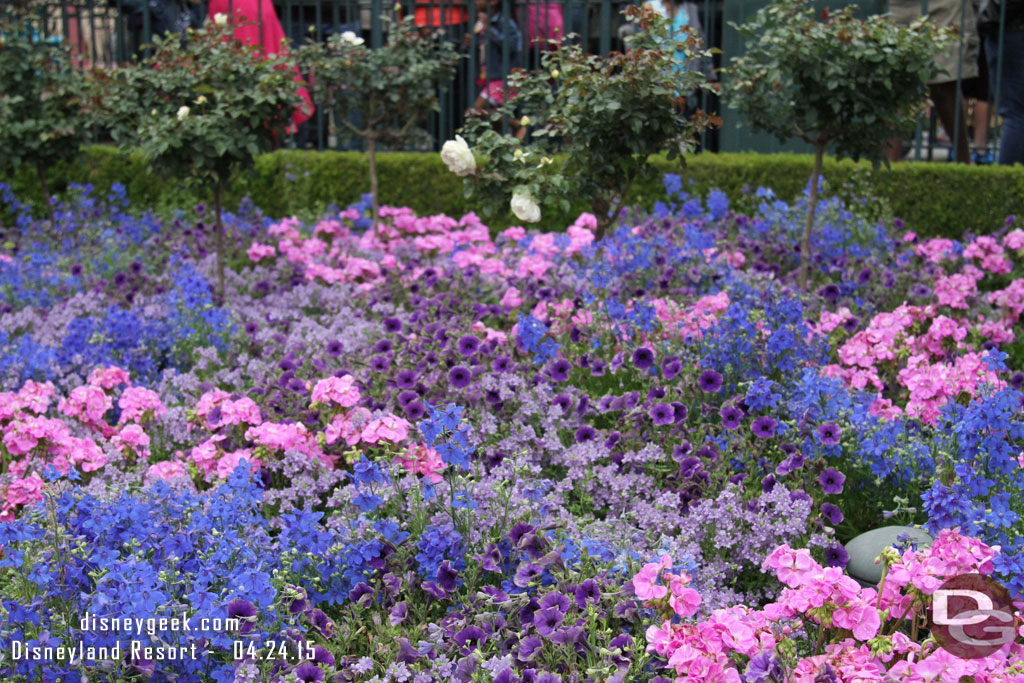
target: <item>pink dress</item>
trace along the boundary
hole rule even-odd
[[[249,45],[261,46],[264,55],[287,55],[287,39],[273,6],[271,0],[210,0],[208,10],[210,21],[219,13],[228,14],[230,9],[234,12],[233,23],[240,24],[247,22],[255,22],[250,24],[237,26],[233,34],[237,39]],[[300,87],[298,93],[305,102],[294,110],[292,117],[292,132],[300,125],[311,118],[315,110],[310,95],[305,88]],[[303,82],[296,66],[294,69],[296,82]],[[262,13],[262,36],[260,31]]]
[[[565,35],[562,5],[558,0],[548,0],[547,2],[531,3],[526,4],[527,17],[526,26],[527,44],[525,49],[538,49],[543,52],[553,48],[550,41],[560,42]]]

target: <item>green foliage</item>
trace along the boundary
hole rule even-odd
[[[0,151],[0,173],[12,173],[24,165],[33,167],[44,195],[50,194],[44,170],[55,164],[76,159],[86,134],[79,98],[80,79],[73,67],[65,46],[47,41],[38,36],[28,23],[21,23],[16,19],[11,22],[0,20]]]
[[[157,38],[153,53],[140,64],[118,69],[97,69],[92,73],[91,112],[98,124],[109,129],[114,140],[125,148],[137,148],[153,166],[171,177],[187,177],[201,186],[211,184],[222,187],[236,164],[249,168],[258,154],[268,151],[289,121],[295,107],[301,104],[291,63],[279,56],[265,60],[258,51],[233,37],[231,25],[210,22],[200,31],[189,30],[186,42],[172,36]]]
[[[834,12],[824,11],[819,21],[807,0],[781,0],[760,10],[751,22],[734,28],[752,39],[744,56],[732,61],[726,92],[728,101],[750,120],[754,128],[774,134],[782,143],[796,135],[811,144],[822,145],[839,157],[865,158],[879,163],[883,156],[883,141],[910,130],[925,105],[935,52],[951,38],[950,30],[937,28],[922,19],[905,28],[895,25],[885,16],[874,16],[862,21],[854,16],[855,5]]]
[[[452,170],[465,176],[466,192],[489,212],[511,200],[511,209],[522,221],[535,222],[541,217],[540,205],[567,212],[576,198],[585,198],[599,221],[599,233],[611,222],[608,215],[623,206],[634,182],[654,176],[649,156],[666,151],[671,159],[692,150],[695,136],[708,125],[708,117],[701,115],[688,119],[683,115],[687,93],[705,84],[703,73],[685,68],[687,62],[707,55],[698,49],[698,40],[692,32],[681,38],[672,36],[669,22],[651,10],[632,7],[625,12],[641,29],[632,37],[628,51],[603,58],[584,54],[578,46],[563,43],[543,56],[543,69],[535,73],[515,72],[509,80],[511,96],[491,115],[471,117],[463,131],[480,164],[458,164],[458,159],[466,154],[451,143]],[[514,136],[499,132],[503,120],[519,111],[526,115],[518,124],[529,128],[530,142],[524,145]]]
[[[412,15],[397,23],[387,13],[381,16],[388,42],[380,48],[370,49],[352,31],[332,36],[326,44],[310,43],[296,51],[296,58],[306,69],[315,74],[311,86],[318,100],[326,102],[331,109],[338,107],[346,114],[361,112],[365,127],[357,128],[344,115],[339,119],[354,133],[365,138],[372,137],[385,144],[396,145],[406,141],[413,132],[411,125],[433,111],[439,111],[438,88],[450,82],[460,57],[451,41],[419,34]]]
[[[371,50],[352,31],[332,36],[327,45],[311,43],[298,50],[297,59],[315,76],[312,80],[314,93],[332,109],[338,104],[343,114],[337,118],[355,134],[367,140],[368,172],[373,203],[373,222],[376,226],[379,203],[378,175],[376,165],[377,144],[399,145],[414,135],[424,132],[412,126],[432,111],[439,110],[438,89],[451,82],[460,57],[452,42],[442,37],[420,34],[411,14],[397,24],[387,13],[381,16],[388,38],[387,45]],[[350,122],[350,113],[361,113],[364,127],[360,128]]]
[[[874,216],[900,216],[918,235],[959,238],[966,232],[989,234],[1000,228],[1009,214],[1024,216],[1024,167],[980,167],[935,163],[903,163],[875,170],[870,164],[826,159],[823,168],[826,195],[839,194],[852,205],[867,201]],[[270,216],[314,215],[333,203],[342,206],[357,201],[365,191],[367,155],[356,152],[323,152],[281,150],[257,157],[252,171],[234,176],[224,205],[232,209],[246,195]],[[634,183],[626,204],[650,208],[665,197],[661,173],[682,173],[685,191],[700,198],[716,187],[726,193],[734,210],[750,213],[760,201],[752,193],[758,186],[771,187],[782,200],[790,201],[803,192],[814,159],[808,154],[691,154],[684,168],[660,155],[650,158],[655,176]],[[124,183],[135,210],[157,209],[162,215],[209,199],[205,195],[185,193],[150,170],[139,152],[124,155],[108,146],[87,146],[80,161],[55,166],[49,170],[55,189],[62,190],[71,182],[92,182],[102,197],[114,182]],[[437,154],[395,152],[378,155],[382,184],[381,200],[384,205],[408,206],[421,215],[446,214],[458,217],[480,207],[475,200],[464,198],[461,178],[446,172]],[[581,212],[590,210],[587,200],[577,197],[568,211],[546,212],[537,228],[563,231]],[[14,192],[40,209],[44,208],[36,180],[24,167],[13,179]],[[510,215],[496,216],[489,224],[496,229],[522,223]]]

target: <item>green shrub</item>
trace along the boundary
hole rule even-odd
[[[960,238],[965,231],[983,235],[999,229],[1009,214],[1024,215],[1024,167],[977,167],[931,163],[902,163],[874,171],[870,165],[825,159],[826,194],[838,194],[851,202],[866,196],[878,215],[890,214],[905,219],[908,228],[924,235]],[[332,203],[344,207],[368,191],[366,155],[356,152],[279,151],[258,157],[253,170],[235,178],[224,205],[233,209],[244,195],[271,216],[308,215],[322,210]],[[805,189],[814,157],[794,154],[700,154],[687,157],[685,168],[659,157],[651,160],[660,173],[681,173],[687,193],[702,197],[715,187],[727,193],[736,211],[751,211],[757,204],[753,191],[760,186],[771,187],[781,199],[792,200]],[[102,197],[114,181],[124,183],[134,206],[161,210],[190,208],[198,201],[209,201],[160,180],[137,154],[123,157],[112,147],[90,146],[80,162],[57,165],[52,172],[54,190],[63,191],[70,182],[91,182]],[[442,213],[458,217],[475,208],[464,196],[462,179],[447,171],[438,154],[408,153],[384,153],[380,154],[381,204],[408,207],[423,215]],[[631,190],[630,203],[648,208],[665,196],[660,177],[637,182]],[[14,176],[16,194],[42,207],[37,180],[27,173]],[[539,225],[540,229],[562,229],[589,206],[583,201],[566,215],[548,212]],[[519,222],[509,214],[491,221],[496,228]]]

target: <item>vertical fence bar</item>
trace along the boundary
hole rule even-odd
[[[612,13],[611,0],[601,0],[600,11],[599,44],[599,54],[603,57],[607,56],[611,49],[611,23]]]
[[[508,97],[508,91],[507,82],[511,57],[511,33],[508,29],[511,16],[511,4],[512,0],[502,0],[501,5],[501,13],[502,51],[501,63],[502,83],[502,94],[503,98]],[[507,117],[503,117],[502,124],[502,133],[508,135],[510,127]]]
[[[955,109],[954,116],[954,130],[950,136],[952,141],[951,157],[958,162],[970,164],[970,155],[968,150],[968,158],[964,160],[956,159],[956,155],[959,149],[959,127],[961,119],[961,107],[963,100],[961,89],[963,68],[964,42],[965,38],[964,33],[966,22],[966,0],[961,0],[961,14],[958,51],[958,60],[956,84],[956,90],[954,100]]]
[[[915,132],[915,161],[920,161],[923,142],[923,127],[921,121],[919,120],[916,125]],[[927,16],[928,12],[928,0],[922,0],[922,16]],[[933,142],[933,135],[930,131],[929,138],[929,157],[931,154],[931,149]]]
[[[370,0],[371,8],[371,48],[376,49],[381,47],[383,43],[381,15],[383,4],[382,0]],[[407,3],[412,0],[406,0]]]
[[[993,104],[995,120],[993,132],[995,138],[997,162],[1002,163],[1002,160],[998,158],[1001,147],[1001,141],[1002,129],[999,105],[1002,82],[1003,67],[1006,55],[1005,42],[1006,2],[1000,2],[1000,16],[996,50],[996,74],[994,98]]]

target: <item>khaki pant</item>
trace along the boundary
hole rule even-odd
[[[962,80],[978,77],[979,38],[976,27],[975,14],[970,0],[928,0],[927,9],[927,20],[938,27],[949,26],[960,32],[960,40],[935,54],[935,65],[938,73],[928,84],[933,85],[956,81],[958,77]],[[922,4],[920,0],[890,0],[890,15],[895,24],[907,26],[920,17]]]

